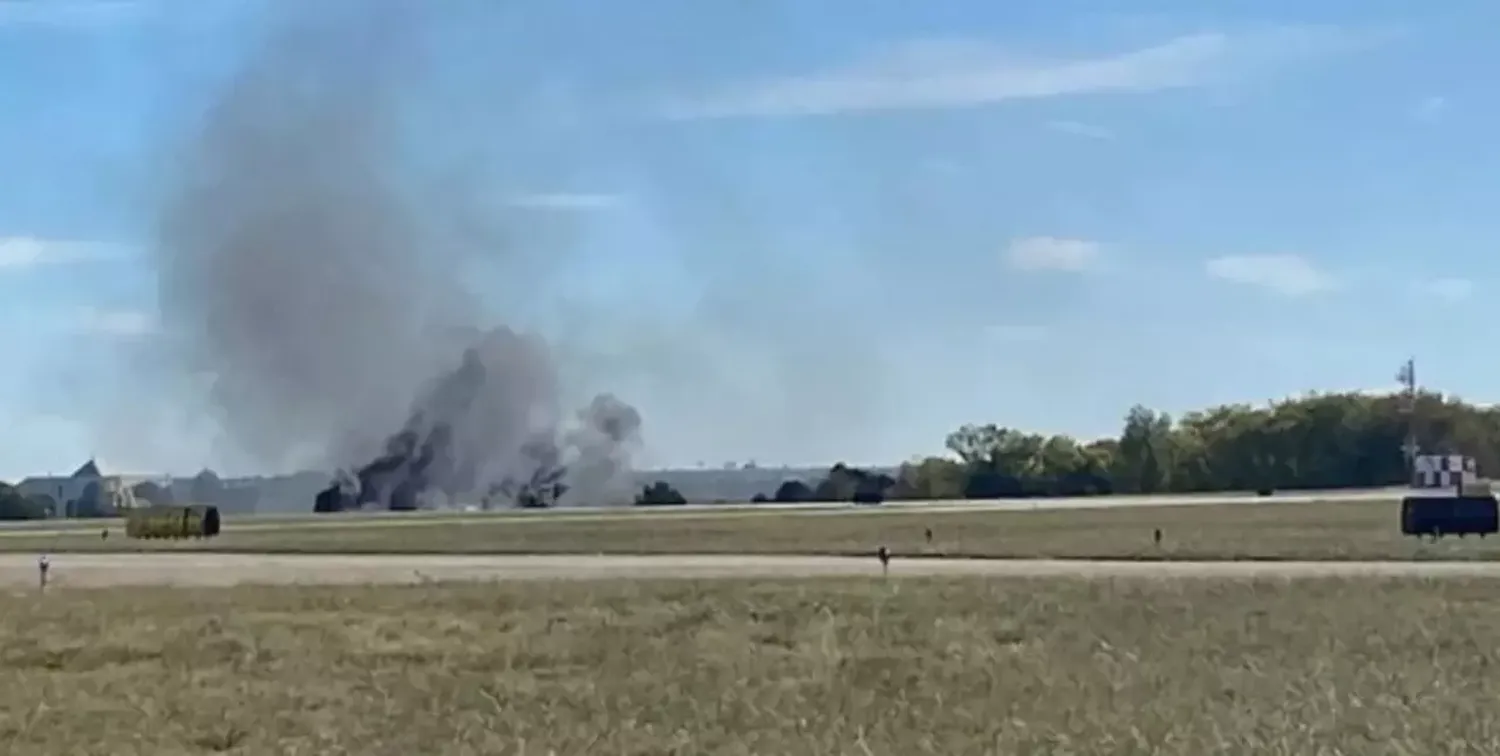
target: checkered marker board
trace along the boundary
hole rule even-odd
[[[1478,477],[1476,464],[1474,458],[1462,455],[1417,455],[1414,460],[1413,488],[1430,489],[1456,488],[1475,483]]]

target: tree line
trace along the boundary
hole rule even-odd
[[[1500,408],[1476,405],[1442,394],[1423,392],[1411,397],[1401,394],[1317,393],[1256,406],[1235,403],[1192,412],[1176,417],[1140,405],[1129,409],[1117,437],[1084,441],[1064,435],[1037,434],[993,423],[964,425],[946,437],[946,454],[909,461],[892,476],[839,464],[815,481],[789,480],[755,498],[760,501],[879,501],[889,499],[955,499],[1373,487],[1408,484],[1409,470],[1402,446],[1410,427],[1422,452],[1474,456],[1482,476],[1500,470]],[[0,483],[0,519],[29,519],[62,514],[57,503],[27,498],[11,487]],[[635,498],[638,505],[683,505],[688,499],[660,480],[644,488]],[[195,503],[216,503],[228,490],[207,470],[192,481],[190,497]],[[132,490],[135,499],[157,504],[172,504],[172,490],[144,482]],[[91,502],[78,502],[81,514],[106,515],[114,513]]]
[[[1316,393],[1262,405],[1236,404],[1189,412],[1177,418],[1140,405],[1129,409],[1117,437],[1084,441],[1065,435],[1044,435],[995,424],[969,424],[946,437],[947,454],[914,460],[902,466],[896,476],[878,476],[837,464],[822,481],[790,481],[759,499],[782,501],[855,500],[860,490],[867,499],[938,499],[1031,497],[1377,487],[1409,484],[1411,475],[1403,447],[1409,428],[1423,453],[1473,456],[1482,476],[1500,469],[1500,408],[1474,405],[1453,397],[1427,392],[1415,394]]]

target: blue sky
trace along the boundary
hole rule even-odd
[[[531,306],[495,295],[490,315],[554,335],[578,392],[611,388],[642,408],[650,463],[891,461],[934,451],[956,425],[973,420],[1089,437],[1113,433],[1133,402],[1177,412],[1220,402],[1265,400],[1305,391],[1387,388],[1404,357],[1415,354],[1423,383],[1479,401],[1496,398],[1491,358],[1482,341],[1488,295],[1500,270],[1493,176],[1500,175],[1500,103],[1493,95],[1500,5],[1477,2],[1092,2],[640,0],[629,4],[563,0],[493,4],[437,0],[421,86],[403,101],[413,187],[449,180],[480,187],[488,209],[557,266]],[[0,478],[71,467],[92,452],[114,468],[252,470],[268,463],[237,455],[190,382],[170,370],[155,302],[154,221],[183,137],[255,39],[266,2],[0,2],[0,327],[12,366],[0,379]],[[481,269],[471,283],[482,294],[518,284],[484,281]]]

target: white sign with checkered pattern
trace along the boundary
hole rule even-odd
[[[1413,487],[1421,489],[1456,489],[1463,485],[1470,485],[1478,481],[1477,468],[1474,458],[1463,455],[1443,455],[1428,454],[1415,456],[1414,461]]]

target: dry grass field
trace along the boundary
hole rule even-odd
[[[654,516],[632,515],[434,518],[406,521],[363,519],[267,524],[228,522],[222,535],[207,541],[127,541],[117,527],[106,541],[97,530],[40,534],[17,531],[0,534],[0,551],[203,551],[290,553],[436,553],[459,554],[550,553],[648,553],[867,554],[883,544],[899,555],[1211,560],[1224,559],[1372,560],[1447,559],[1494,559],[1500,556],[1500,539],[1452,538],[1433,544],[1399,535],[1397,502],[1329,502],[1006,512],[991,510],[925,512],[904,510],[838,512],[684,513]],[[1153,531],[1160,528],[1164,537],[1160,547],[1154,543]]]
[[[204,754],[409,756],[413,754],[835,754],[894,756],[974,754],[1335,755],[1500,754],[1500,600],[1500,582],[1475,580],[1317,579],[1274,581],[1025,579],[583,582],[296,588],[71,590],[0,597],[0,751],[10,756]]]

